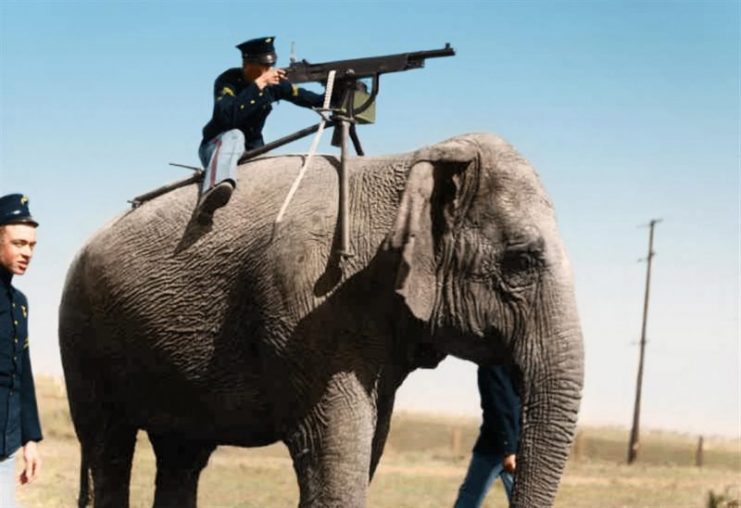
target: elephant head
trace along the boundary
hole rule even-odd
[[[583,379],[583,349],[569,265],[557,229],[553,208],[533,169],[511,146],[495,136],[478,134],[456,138],[416,152],[394,229],[387,242],[402,253],[396,288],[411,313],[425,325],[437,350],[484,365],[512,361],[519,373],[518,383],[523,401],[521,437],[512,506],[552,506],[575,429]]]

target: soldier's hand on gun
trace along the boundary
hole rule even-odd
[[[261,90],[265,87],[279,84],[281,80],[286,79],[286,73],[284,69],[278,68],[268,68],[262,75],[254,81]]]

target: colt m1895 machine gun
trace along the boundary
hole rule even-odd
[[[455,52],[448,42],[443,49],[428,50],[390,55],[312,64],[305,60],[299,62],[293,61],[286,70],[288,79],[294,83],[312,82],[325,80],[328,70],[335,70],[338,75],[337,79],[359,79],[373,77],[386,73],[404,71],[423,67],[427,58],[454,56]]]
[[[424,67],[426,59],[453,56],[455,52],[448,42],[443,49],[429,50],[375,57],[336,61],[314,64],[304,60],[298,62],[292,61],[286,72],[287,79],[294,84],[313,82],[326,83],[330,70],[335,72],[334,82],[333,105],[336,109],[333,116],[334,126],[346,119],[349,123],[349,132],[358,155],[364,155],[355,130],[355,123],[373,123],[375,119],[375,99],[379,91],[380,75],[385,73],[400,72]],[[368,92],[363,79],[372,79],[372,92]],[[338,146],[338,138],[336,129],[333,145]],[[339,110],[343,115],[336,114]]]

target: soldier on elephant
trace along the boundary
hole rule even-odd
[[[477,373],[478,385],[483,413],[483,421],[478,438],[474,447],[470,464],[464,481],[460,488],[454,508],[477,508],[481,506],[490,488],[498,476],[502,479],[506,495],[510,500],[514,481],[513,475],[516,467],[516,453],[519,440],[521,400],[514,385],[512,365],[499,365],[491,367],[479,367]]]
[[[30,359],[27,322],[28,314],[28,303],[26,297],[11,284],[14,275],[23,275],[28,267],[36,244],[36,231],[37,223],[30,214],[27,197],[20,194],[12,194],[0,197],[0,507],[15,508],[15,483],[28,484],[38,476],[41,466],[41,460],[36,443],[42,439]],[[15,459],[20,448],[25,465],[16,482],[15,474]]]
[[[262,130],[266,120],[272,109],[271,103],[281,100],[286,100],[302,107],[321,107],[323,96],[293,85],[286,79],[284,70],[273,67],[277,59],[274,47],[274,37],[263,37],[250,40],[236,46],[242,53],[242,68],[230,68],[217,77],[214,86],[214,105],[212,117],[203,129],[203,138],[199,150],[199,157],[206,171],[199,203],[199,216],[204,219],[210,219],[215,210],[225,205],[229,200],[236,184],[235,169],[238,161],[244,152],[264,145]]]

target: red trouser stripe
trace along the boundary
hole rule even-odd
[[[213,187],[215,184],[217,168],[219,153],[222,143],[221,138],[216,141],[216,146],[211,161],[210,187]]]

